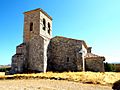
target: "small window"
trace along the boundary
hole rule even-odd
[[[33,31],[33,23],[31,21],[30,26],[30,31]]]
[[[67,62],[69,62],[69,57],[67,57]]]
[[[43,30],[45,30],[46,26],[46,21],[43,17]]]
[[[50,23],[48,21],[48,32],[50,35]]]

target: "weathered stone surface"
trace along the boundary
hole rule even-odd
[[[81,45],[82,45],[80,40],[75,40],[62,37],[55,37],[53,38],[52,38],[48,47],[48,70],[57,71],[81,71],[82,69],[82,58],[80,53],[79,55],[79,50],[81,50]]]
[[[27,68],[25,64],[26,64],[26,51],[27,53],[26,48],[26,44],[24,43],[21,44],[16,47],[16,53],[12,58],[11,72],[12,73],[21,73]]]
[[[29,43],[29,55],[28,62],[28,66],[30,70],[41,71],[45,70],[44,69],[44,40],[41,36],[37,36],[33,38],[32,38]]]
[[[51,39],[52,37],[52,18],[46,13],[41,9],[34,9],[36,10],[32,10],[24,13],[24,32],[23,41],[25,42],[29,42],[29,40],[33,37],[35,36],[33,35],[37,36],[35,35],[40,35],[42,37]],[[43,29],[43,25],[44,27],[43,23],[43,19],[45,19],[45,26],[46,26],[44,31]],[[50,25],[50,33],[48,33],[48,28],[49,30],[48,26],[48,22]],[[33,24],[32,29],[33,30],[30,30],[30,26],[31,22]]]
[[[16,54],[21,54],[26,55],[27,52],[26,47],[26,43],[23,43],[21,44],[16,47]]]
[[[85,70],[88,71],[102,72],[106,71],[104,69],[104,63],[103,63],[105,59],[104,57],[88,57],[90,58],[86,58],[85,61],[85,68],[86,66]]]
[[[36,65],[36,68],[38,67],[37,66],[39,66],[38,72],[39,71],[45,71],[43,72],[46,72],[47,62],[47,49],[49,42],[52,37],[52,18],[46,13],[41,9],[34,9],[36,10],[32,10],[24,13],[25,18],[24,21],[24,38],[23,36],[24,40],[23,40],[26,44],[27,42],[28,48],[28,57],[27,56],[28,61],[33,61],[30,59],[32,58],[34,62],[35,59],[38,59],[39,60],[38,56],[39,57],[37,54],[32,57],[34,55],[29,55],[31,52],[30,52],[31,50],[34,51],[33,49],[35,48],[36,49],[38,48],[36,47],[40,48],[38,47],[40,46],[32,47],[31,49],[31,45],[33,45],[32,42],[38,44],[38,43],[31,41],[37,37],[35,36],[39,37],[38,40],[38,42],[40,37],[44,39],[44,43],[42,42],[40,43],[44,44],[43,47],[44,45],[44,49],[41,48],[42,51],[43,49],[43,57],[45,57],[40,59],[44,59],[43,60],[42,64],[43,62],[44,64],[43,63],[43,70],[42,69],[40,70],[40,68],[39,67],[42,67],[42,66],[37,65],[35,63],[34,65]],[[27,67],[31,68],[33,66],[30,62],[28,64],[29,66]],[[43,22],[44,19],[44,24]],[[44,30],[43,28],[44,26]]]
[[[16,49],[16,53],[12,58],[12,69],[11,71],[19,72],[23,72],[23,70],[27,70],[40,71],[46,72],[47,62],[47,49],[49,42],[52,37],[52,18],[45,12],[41,9],[36,9],[34,10],[28,11],[24,13],[24,32],[23,41],[24,43],[19,45],[19,47],[18,45]],[[45,19],[45,23],[43,23],[43,19]],[[44,28],[46,30],[43,30],[43,26]]]
[[[29,42],[29,40],[33,37],[35,36],[33,35],[39,35],[40,25],[40,18],[39,20],[40,16],[40,12],[36,12],[29,14],[25,14],[24,17],[24,38],[23,36],[24,42]],[[30,24],[33,23],[32,29],[34,30],[30,31]]]
[[[20,55],[18,54],[17,56],[17,54],[13,56],[12,59],[12,70],[17,73],[19,73],[23,72],[24,67],[25,59],[24,55]]]
[[[102,72],[104,72],[105,71],[104,66],[105,57],[96,55],[91,52],[92,47],[88,47],[87,50],[87,52],[85,56],[85,70],[88,71]]]

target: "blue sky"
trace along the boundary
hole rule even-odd
[[[22,43],[23,37],[23,25],[24,17],[23,12],[30,10],[32,10],[37,8],[41,8],[47,12],[53,19],[53,36],[63,36],[72,38],[85,40],[88,45],[92,47],[92,52],[99,55],[105,56],[107,62],[120,62],[120,34],[120,0],[1,0],[0,3],[0,54],[0,64],[10,64],[11,62],[11,56],[15,54],[16,46]]]

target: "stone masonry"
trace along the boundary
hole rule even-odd
[[[51,38],[52,38],[52,18],[45,12],[41,9],[36,9],[34,10],[28,11],[24,13],[24,32],[23,41],[23,45],[18,46],[16,49],[16,53],[12,58],[12,68],[10,72],[11,73],[21,73],[25,71],[29,72],[30,71],[46,72],[47,64],[47,48]]]
[[[71,39],[63,37],[57,37],[59,36],[52,38],[50,43],[48,47],[48,70],[55,71],[82,71],[82,57],[80,53],[79,55],[79,50],[81,50],[83,41]]]
[[[86,49],[85,54],[85,70],[88,71],[98,71],[103,72],[104,70],[104,65],[103,60],[104,62],[105,58],[91,53],[91,47],[88,47],[85,42],[86,41],[80,40],[79,40],[63,37],[59,36],[55,36],[57,37],[52,38],[48,47],[48,65],[47,69],[51,71],[82,71],[83,69],[82,53],[80,53],[81,49]]]
[[[34,10],[28,11],[24,13],[24,30],[23,43],[17,46],[16,49],[16,54],[12,56],[12,61],[10,73],[12,74],[17,73],[22,73],[31,71],[36,72],[46,72],[46,70],[49,71],[82,71],[83,69],[83,54],[84,52],[85,63],[85,69],[89,71],[89,70],[94,71],[104,71],[104,66],[103,62],[105,59],[105,58],[91,53],[91,51],[90,47],[88,47],[84,40],[78,40],[64,37],[58,36],[52,38],[52,19],[46,12],[41,9],[36,9]],[[84,51],[83,53],[79,52],[82,50]]]
[[[12,55],[12,62],[11,67],[12,65],[10,73],[16,73],[16,72],[20,73],[24,72],[24,71],[27,67],[26,62],[27,64],[26,57],[27,53],[26,55],[27,51],[26,50],[26,44],[24,43],[21,44],[16,47],[16,53],[13,57]]]
[[[42,37],[38,36],[37,36],[33,38],[32,38],[29,43],[29,52],[28,63],[29,67],[28,65],[29,69],[31,69],[37,71],[43,71],[44,69],[44,60],[43,62],[44,58],[44,39]]]

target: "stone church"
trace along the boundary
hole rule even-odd
[[[22,73],[32,71],[37,72],[56,71],[61,71],[59,72],[66,71],[83,71],[84,68],[85,70],[86,71],[98,71],[103,72],[104,70],[104,63],[103,63],[105,59],[103,56],[99,56],[92,53],[91,52],[91,47],[88,47],[84,40],[78,40],[70,38],[59,36],[53,37],[52,39],[52,17],[47,14],[46,12],[39,8],[39,9],[32,10],[30,11],[24,12],[24,26],[23,43],[22,43],[16,47],[16,54],[12,56],[12,60],[10,73],[14,74],[15,73]]]

